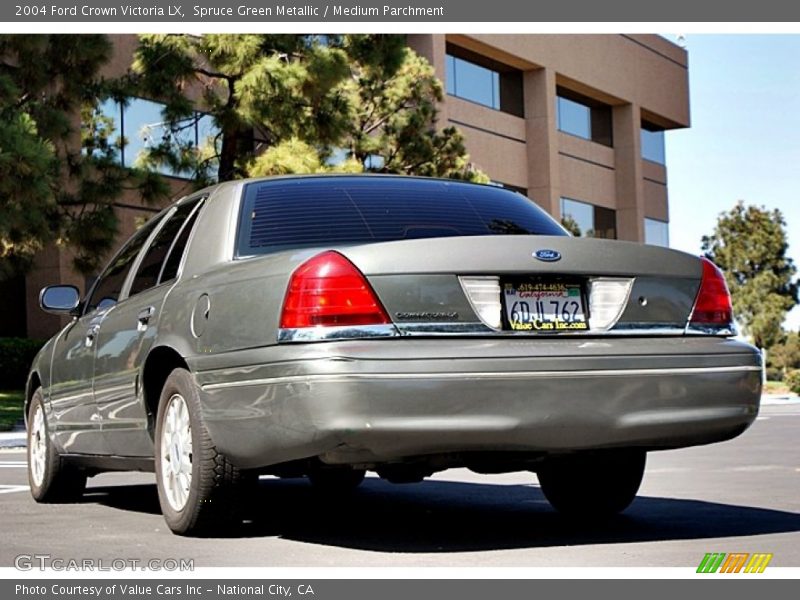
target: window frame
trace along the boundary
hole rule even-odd
[[[174,204],[157,229],[154,235],[150,237],[137,258],[135,271],[129,283],[125,299],[156,289],[162,285],[178,279],[181,270],[182,258],[175,277],[162,281],[163,272],[177,241],[181,235],[184,229],[198,210],[207,196],[203,195],[186,198]],[[151,248],[161,232],[180,209],[189,204],[194,204],[184,219],[174,236],[161,262],[155,284],[132,294],[133,285]],[[187,246],[189,241],[184,249],[184,254]]]
[[[560,85],[556,87],[556,127],[559,132],[587,141],[595,143],[610,148],[614,148],[614,141],[613,130],[614,122],[613,107],[603,102],[573,91]],[[583,107],[588,110],[589,137],[561,128],[561,99]],[[604,129],[605,135],[596,135],[599,129]],[[603,122],[599,120],[600,115],[604,115]]]
[[[521,118],[525,117],[523,70],[516,67],[498,61],[448,42],[446,46],[445,59],[445,94],[485,108]],[[493,104],[488,104],[457,93],[456,86],[457,77],[456,72],[456,61],[461,61],[480,68],[487,70],[493,74],[493,79],[491,96]],[[451,58],[453,62],[453,82],[447,75]],[[450,91],[451,82],[453,91]],[[494,104],[496,98],[496,107]]]

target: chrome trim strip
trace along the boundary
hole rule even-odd
[[[403,336],[422,335],[481,334],[497,334],[498,330],[491,329],[483,323],[475,322],[429,322],[425,323],[415,322],[400,322],[395,325]]]
[[[338,382],[352,380],[426,380],[437,379],[441,380],[464,379],[529,379],[548,378],[603,377],[656,376],[669,375],[697,375],[727,373],[761,372],[762,368],[758,366],[729,366],[725,367],[701,367],[638,369],[587,370],[575,371],[529,371],[507,372],[490,372],[380,373],[322,374],[297,375],[207,384],[200,387],[204,391],[260,385],[271,385],[293,383],[320,382]]]
[[[278,336],[278,342],[283,343],[324,341],[350,339],[361,339],[395,337],[399,335],[397,328],[389,323],[380,325],[329,327],[316,327],[285,329],[279,329]]]
[[[732,336],[736,336],[738,331],[735,325],[705,326],[696,325],[689,323],[685,329],[685,333],[692,336],[703,335]]]

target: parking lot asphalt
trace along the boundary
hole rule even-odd
[[[789,403],[764,406],[757,422],[740,438],[719,444],[650,454],[645,478],[637,500],[624,514],[604,524],[579,524],[566,521],[549,507],[531,473],[484,476],[461,469],[443,472],[419,484],[392,485],[371,476],[353,496],[336,501],[316,495],[306,481],[262,478],[242,531],[219,539],[183,539],[170,533],[160,516],[153,475],[137,473],[102,474],[92,479],[82,502],[70,505],[38,505],[31,499],[27,486],[24,450],[0,450],[0,513],[4,518],[0,566],[13,566],[16,555],[46,553],[59,558],[139,559],[190,558],[196,566],[537,566],[628,566],[695,567],[707,552],[766,552],[774,554],[771,566],[800,567],[800,404]]]

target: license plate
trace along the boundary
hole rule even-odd
[[[512,330],[555,333],[570,331],[582,331],[588,329],[583,293],[580,284],[548,281],[534,281],[532,282],[508,282],[504,284],[504,303],[507,322]]]

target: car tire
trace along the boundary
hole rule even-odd
[[[549,459],[536,471],[542,491],[549,502],[559,512],[567,516],[577,518],[600,518],[612,516],[625,510],[635,498],[643,477],[646,460],[646,452],[637,450],[584,453]]]
[[[155,466],[159,501],[167,525],[176,534],[189,536],[222,535],[235,531],[242,522],[241,511],[245,498],[247,485],[253,478],[232,464],[215,446],[205,425],[201,410],[198,391],[192,376],[186,369],[178,368],[171,372],[162,388],[156,421],[155,442]]]
[[[307,476],[314,489],[320,493],[334,495],[343,495],[351,492],[361,485],[365,477],[366,470],[345,468],[323,468],[310,471]]]
[[[85,473],[65,463],[55,448],[48,425],[42,390],[38,388],[33,394],[28,412],[27,442],[28,474],[29,485],[33,498],[39,503],[66,503],[80,500],[85,489],[87,477]]]

